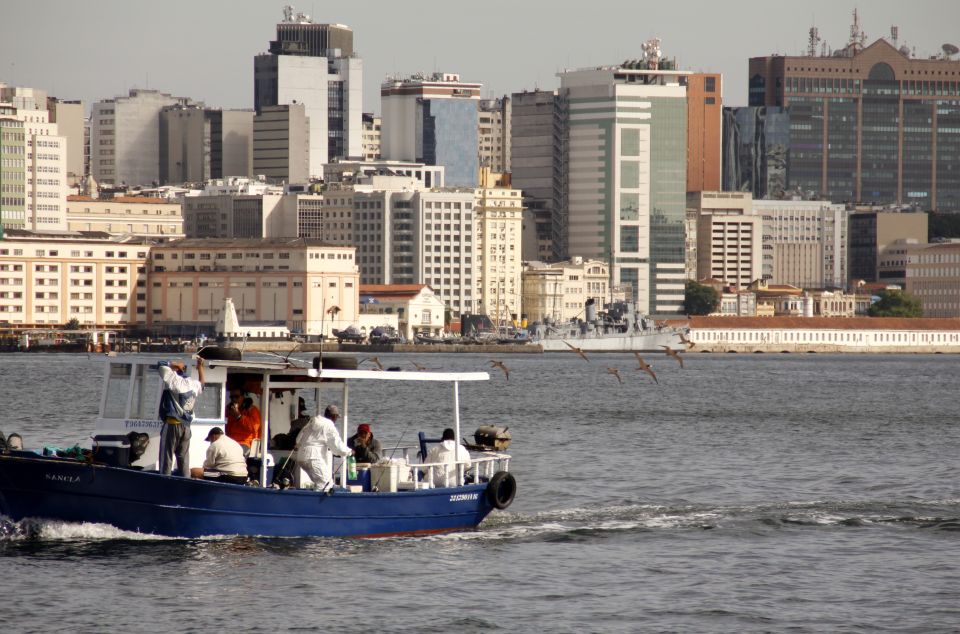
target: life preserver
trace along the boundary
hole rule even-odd
[[[512,502],[516,494],[517,488],[516,480],[512,474],[504,471],[499,471],[490,480],[486,489],[486,495],[487,499],[492,506],[501,510],[507,508]]]

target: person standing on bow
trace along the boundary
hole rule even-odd
[[[183,361],[177,360],[159,363],[157,367],[165,387],[160,402],[160,417],[164,424],[161,437],[160,460],[160,472],[166,475],[172,474],[175,460],[177,467],[177,475],[190,478],[189,451],[191,432],[190,425],[193,419],[193,412],[196,401],[203,389],[204,376],[203,359],[198,357],[196,366],[197,378],[191,378],[186,375],[187,366]]]
[[[331,492],[333,485],[331,469],[332,455],[348,456],[353,453],[337,432],[332,420],[325,416],[314,416],[303,428],[297,437],[295,449],[297,465],[304,470],[314,483],[314,489],[320,491]],[[327,408],[324,414],[333,414],[330,408],[336,409],[335,405]]]

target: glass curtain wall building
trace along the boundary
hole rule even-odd
[[[790,132],[786,189],[809,197],[816,196],[839,202],[910,205],[924,210],[960,211],[960,102],[960,62],[945,56],[926,59],[913,58],[911,50],[881,39],[864,48],[861,37],[829,56],[776,56],[752,58],[749,63],[749,106],[783,107],[789,112]]]
[[[645,313],[670,315],[682,313],[685,271],[684,230],[686,191],[686,131],[687,124],[686,71],[644,69],[642,63],[633,62],[617,66],[560,72],[561,87],[557,95],[562,104],[564,182],[563,209],[566,230],[560,238],[566,254],[610,261],[613,284],[623,286]]]

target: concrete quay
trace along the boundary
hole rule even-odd
[[[298,343],[286,341],[262,341],[243,344],[231,344],[237,347],[243,346],[244,351],[281,353],[300,352],[335,352],[370,354],[405,353],[427,354],[432,353],[460,353],[505,354],[519,353],[538,354],[544,352],[539,344],[375,344],[340,344],[335,342],[315,343]]]

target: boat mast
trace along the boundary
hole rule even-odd
[[[457,471],[458,483],[462,482],[464,475],[463,471],[464,465],[459,464],[457,457],[457,448],[459,448],[461,443],[460,428],[459,397],[459,381],[453,381],[454,411],[454,427],[456,447],[454,451],[454,459],[457,463]]]
[[[262,380],[262,387],[260,407],[262,420],[261,428],[260,449],[260,461],[259,478],[261,487],[267,487],[267,453],[269,433],[269,424],[271,399],[270,386],[270,375],[264,372]]]

